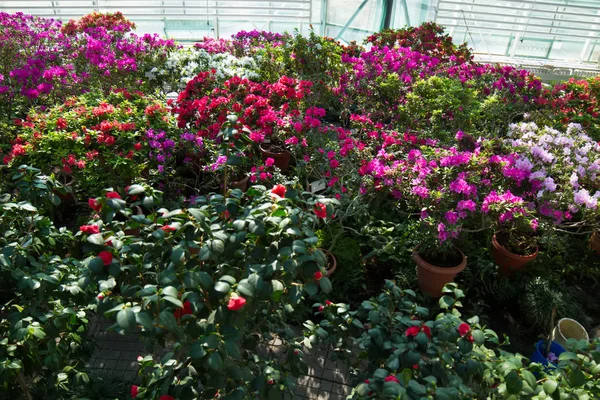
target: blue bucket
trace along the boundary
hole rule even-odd
[[[536,343],[534,354],[530,357],[530,361],[539,363],[547,367],[551,366],[556,367],[556,364],[552,363],[545,357],[542,355],[545,351],[545,347],[546,345],[544,339]],[[554,353],[557,358],[560,354],[566,351],[561,345],[553,341],[551,345],[550,352]]]

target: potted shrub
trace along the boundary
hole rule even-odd
[[[477,210],[477,186],[481,180],[480,162],[484,156],[483,152],[459,151],[455,148],[446,148],[430,145],[410,150],[404,159],[398,161],[386,155],[372,161],[374,173],[384,175],[386,179],[379,179],[384,185],[387,180],[391,182],[391,195],[406,202],[408,209],[417,212],[421,221],[421,244],[416,247],[413,253],[413,258],[417,264],[419,286],[426,294],[440,298],[444,284],[452,282],[455,276],[466,267],[466,258],[457,245],[464,225],[469,223]],[[390,161],[394,161],[391,167],[385,167]]]
[[[534,215],[534,210],[528,209],[522,197],[514,195],[509,191],[502,193],[493,191],[483,199],[481,211],[488,216],[491,224],[496,229],[492,239],[492,256],[502,275],[510,277],[517,271],[521,269],[528,263],[536,258],[538,253],[537,236],[538,221]]]

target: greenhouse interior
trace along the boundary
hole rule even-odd
[[[287,1],[169,0],[0,0],[0,400],[125,399],[152,400],[409,399],[600,399],[600,0],[291,0]]]

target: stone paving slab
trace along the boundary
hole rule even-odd
[[[137,357],[148,353],[143,339],[137,335],[123,335],[107,330],[112,324],[108,321],[98,318],[90,323],[91,338],[96,341],[97,347],[90,360],[86,365],[90,372],[134,382],[138,380],[138,366]],[[294,395],[295,399],[328,400],[344,400],[351,392],[349,369],[342,361],[332,360],[329,350],[325,348],[316,348],[311,350],[305,349],[305,360],[308,365],[308,374],[298,377],[297,386]],[[272,358],[284,359],[282,339],[275,339],[267,345],[262,345],[258,351],[265,356],[269,352]],[[163,353],[165,349],[157,349],[156,353]]]

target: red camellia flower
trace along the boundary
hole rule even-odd
[[[121,199],[120,195],[116,192],[115,191],[111,191],[111,192],[106,193],[106,197],[110,199]]]
[[[99,227],[96,225],[85,225],[80,227],[80,231],[87,234],[95,234],[99,233]]]
[[[411,326],[406,330],[405,334],[408,338],[410,336],[414,337],[417,336],[421,329],[419,327],[415,326]]]
[[[178,309],[174,312],[174,316],[179,320],[183,315],[188,315],[193,314],[193,310],[192,309],[191,304],[188,300],[183,303],[183,307]]]
[[[426,334],[429,339],[431,338],[431,331],[429,327],[425,325],[422,326],[422,331]]]
[[[458,331],[461,337],[463,337],[470,331],[471,327],[466,323],[463,323],[458,327]]]
[[[228,309],[234,311],[240,310],[246,303],[246,299],[238,296],[239,297],[234,297],[230,298],[228,305]]]
[[[394,375],[390,375],[384,378],[384,382],[395,382],[399,383],[399,381]]]
[[[323,275],[321,271],[318,271],[314,273],[314,279],[318,281],[321,279],[322,279]]]
[[[107,266],[111,264],[113,259],[113,255],[111,252],[105,251],[103,251],[98,254],[98,257],[102,259],[104,265]]]
[[[276,195],[281,198],[285,198],[286,188],[284,185],[278,184],[279,185],[275,185],[271,191],[272,194]]]
[[[322,306],[319,306],[318,311],[321,312],[324,310],[324,306],[320,305]]]
[[[88,199],[88,204],[93,210],[97,212],[101,210],[101,206],[97,200],[93,198],[89,198],[91,199]]]
[[[314,207],[314,211],[316,216],[323,219],[327,217],[327,214],[326,205],[321,203],[316,203]]]
[[[326,305],[329,305],[327,306],[334,304],[334,303],[329,300],[327,300],[325,301]]]
[[[133,146],[136,151],[137,151],[141,150],[142,146],[142,144],[138,142],[139,143],[135,143],[134,146]]]
[[[132,385],[131,388],[131,396],[132,398],[136,398],[138,394],[139,388],[138,386],[134,385]]]
[[[175,231],[178,229],[169,225],[165,225],[161,227],[161,228],[165,233]]]

